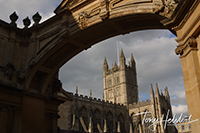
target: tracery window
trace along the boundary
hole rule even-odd
[[[107,127],[107,132],[113,132],[113,116],[111,112],[109,111],[107,114],[106,119],[107,117],[107,125],[108,129]]]
[[[136,133],[139,133],[139,128],[137,124],[139,123],[137,123],[138,121],[139,116],[136,115],[135,117],[134,112],[131,117],[132,123],[132,130],[135,131],[136,129]]]
[[[97,108],[94,112],[94,131],[95,133],[99,132],[97,126],[98,123],[99,125],[102,129],[101,120],[101,114],[99,110]]]
[[[144,125],[145,133],[152,133],[153,127],[154,126],[150,126],[154,123],[150,122],[144,122]],[[145,119],[152,119],[152,117],[151,113],[146,113]],[[146,109],[145,113],[146,111],[148,112],[150,111],[148,111]]]
[[[125,120],[122,114],[119,115],[120,126],[120,130],[121,132],[125,132]]]
[[[88,129],[89,122],[88,115],[87,111],[85,107],[82,107],[80,110],[80,117],[82,117],[87,129]],[[81,123],[79,123],[79,131],[84,132],[84,130]]]

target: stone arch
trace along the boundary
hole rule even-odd
[[[126,131],[125,128],[125,118],[121,112],[118,116],[118,119],[120,123],[120,130],[121,132],[125,132]]]
[[[145,112],[147,113],[143,115],[144,122],[143,127],[145,133],[151,133],[153,129],[152,123],[153,124],[151,121],[151,120],[153,117],[152,113],[149,109],[145,109],[144,113]]]
[[[87,129],[88,129],[89,122],[88,111],[86,107],[84,106],[82,106],[79,111],[79,116],[82,117],[83,120]],[[81,123],[79,121],[79,131],[85,132],[84,131],[84,130]]]
[[[131,122],[132,130],[135,132],[139,132],[139,128],[138,125],[140,122],[140,118],[137,114],[136,116],[137,113],[133,112],[130,117],[130,124]]]
[[[141,132],[140,131],[139,125],[141,125],[141,115],[137,113],[141,113],[139,112],[132,112],[130,116],[130,122],[132,127],[132,131],[135,133],[135,132],[137,133]]]
[[[98,123],[102,130],[102,115],[100,111],[98,110],[100,109],[95,109],[94,113],[93,111],[94,120],[93,118],[94,122],[93,120],[94,125],[93,129],[94,127],[94,132],[99,132],[97,126]]]
[[[113,113],[110,111],[109,110],[107,114],[106,115],[107,125],[108,129],[107,127],[107,132],[113,132],[114,126],[114,120]]]
[[[60,67],[61,67],[72,58],[79,53],[97,43],[104,40],[118,35],[125,34],[135,31],[141,30],[152,29],[168,29],[173,32],[171,28],[173,26],[168,26],[165,22],[169,21],[167,17],[168,13],[164,15],[160,13],[161,9],[165,7],[161,0],[157,3],[153,1],[146,2],[149,7],[143,6],[144,2],[130,2],[129,0],[123,1],[118,1],[114,0],[111,2],[105,2],[99,3],[99,0],[79,2],[70,8],[65,7],[69,7],[69,3],[63,0],[64,3],[60,4],[55,11],[56,15],[48,21],[44,22],[37,31],[34,31],[35,35],[41,35],[39,36],[34,36],[36,40],[41,41],[41,46],[38,50],[29,61],[28,66],[31,68],[27,70],[24,86],[26,90],[32,89],[38,93],[46,94],[53,79],[57,74]],[[54,23],[60,26],[58,26],[53,33],[52,31],[52,27],[55,27]],[[46,31],[44,35],[40,34],[44,28],[49,30]],[[42,41],[40,40],[42,35],[48,39]],[[81,10],[85,5],[88,9]],[[58,88],[54,91],[59,91],[60,88]],[[80,10],[75,10],[77,6]],[[48,38],[47,35],[48,32]]]

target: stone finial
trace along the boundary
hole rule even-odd
[[[92,90],[90,90],[90,98],[92,98]]]
[[[78,86],[76,86],[76,94],[78,94]]]
[[[134,61],[133,53],[131,53],[131,61]]]
[[[149,88],[151,88],[150,93],[154,98],[154,93],[153,86],[154,85],[150,84],[151,87]]]
[[[124,53],[122,48],[121,51],[120,58],[125,58]]]
[[[131,53],[130,66],[133,67],[135,66],[135,61],[132,53]]]
[[[18,16],[15,11],[8,17],[10,17],[11,23],[9,23],[13,26],[17,27],[17,26],[16,22],[19,17]]]
[[[168,88],[167,87],[163,90],[165,90],[165,97],[168,99],[170,99],[169,92],[168,93]]]
[[[41,16],[38,12],[32,16],[33,20],[35,23],[34,24],[35,26],[39,25],[40,20],[43,18]]]
[[[24,29],[28,29],[28,27],[31,23],[30,19],[28,17],[24,19],[23,18],[23,23],[25,27],[24,28]]]
[[[118,67],[115,59],[114,67]]]
[[[108,64],[106,58],[105,56],[103,66],[106,66],[104,67],[108,68]]]
[[[158,84],[156,82],[156,94],[159,95],[160,94],[159,91]]]

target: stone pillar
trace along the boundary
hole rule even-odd
[[[185,45],[178,45],[176,51],[177,54],[180,54],[180,56],[182,67],[183,77],[184,81],[185,89],[187,100],[189,115],[191,114],[192,116],[191,120],[194,120],[199,119],[198,121],[191,123],[192,129],[192,133],[194,133],[199,132],[200,128],[200,86],[200,72],[199,59],[197,46],[197,42],[195,38],[191,37],[183,44]]]
[[[130,129],[129,133],[133,133],[132,124],[130,121]]]
[[[139,132],[142,133],[143,133],[143,132],[141,124],[139,124]]]
[[[8,112],[7,108],[3,107],[1,107],[0,114],[0,133],[6,133],[7,131],[7,124],[8,116]]]
[[[43,133],[44,127],[45,109],[45,102],[44,100],[37,97],[32,96],[24,95],[22,105],[23,103],[22,110],[22,133]]]
[[[21,122],[21,108],[17,107],[16,107],[12,110],[14,110],[13,114],[14,113],[13,128],[13,132],[11,133],[20,133],[21,131],[20,132]]]

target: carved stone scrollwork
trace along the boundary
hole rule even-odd
[[[8,63],[4,68],[4,79],[11,80],[12,78],[12,76],[15,70],[14,65],[10,63]]]
[[[104,20],[109,17],[110,11],[109,12],[110,8],[110,0],[105,0],[101,2],[101,10],[100,14],[99,14],[102,20]]]
[[[177,47],[175,50],[175,53],[178,55],[182,55],[183,53],[183,46],[179,46],[181,47]]]
[[[17,72],[17,80],[20,84],[24,81],[25,77],[25,69],[22,67],[20,67]]]
[[[36,63],[35,61],[35,57],[33,57],[29,60],[28,65],[29,67],[33,67]]]
[[[186,41],[188,42],[186,42],[188,46],[195,48],[197,48],[197,42],[195,38],[191,37]]]
[[[169,18],[173,13],[175,9],[178,4],[179,0],[163,0],[161,5],[161,2],[155,3],[154,2],[155,5],[154,13],[155,11],[155,13],[159,13],[159,14]]]
[[[79,22],[82,29],[86,28],[87,26],[87,19],[89,18],[89,14],[86,12],[81,12],[79,16]]]
[[[67,5],[68,7],[72,7],[74,5],[83,1],[84,0],[69,0]]]
[[[197,42],[195,38],[193,37],[189,37],[186,42],[182,45],[181,46],[177,46],[176,50],[175,48],[175,53],[178,55],[182,55],[184,51],[184,49],[187,49],[185,48],[189,46],[191,48],[197,48]]]
[[[165,0],[165,11],[167,14],[171,12],[172,10],[173,12],[174,6],[176,4],[175,0]]]

